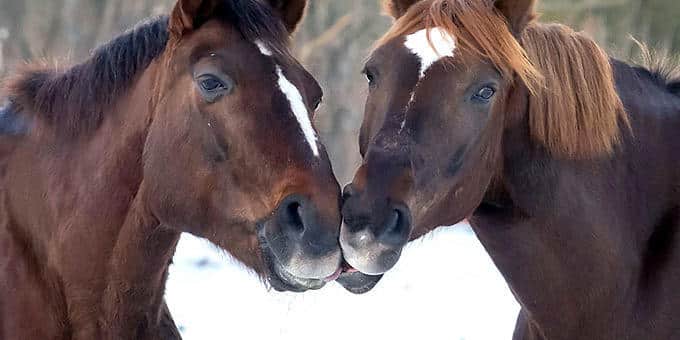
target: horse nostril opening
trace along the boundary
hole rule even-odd
[[[382,237],[383,241],[387,241],[391,243],[399,244],[404,242],[408,237],[410,233],[410,221],[408,215],[408,213],[403,211],[402,209],[396,208],[388,217],[385,222],[384,229]]]
[[[305,229],[302,214],[302,205],[298,202],[292,202],[286,206],[283,221],[290,231],[300,234],[304,232]]]
[[[385,226],[385,233],[397,233],[399,232],[398,227],[399,229],[400,219],[401,217],[399,211],[395,210],[390,215],[387,220]]]

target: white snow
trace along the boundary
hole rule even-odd
[[[186,340],[261,339],[293,340],[320,339],[328,340],[365,339],[443,339],[468,340],[511,339],[515,321],[519,308],[499,273],[468,226],[460,225],[455,227],[442,228],[420,240],[414,242],[405,250],[399,263],[372,291],[364,295],[352,295],[334,282],[321,290],[299,294],[268,291],[258,277],[205,241],[188,236],[183,237],[175,257],[175,263],[171,268],[166,298],[174,317]]]

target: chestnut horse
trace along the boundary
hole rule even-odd
[[[608,57],[593,40],[564,26],[534,22],[534,0],[390,0],[387,8],[398,21],[378,44],[364,67],[370,86],[359,144],[364,161],[346,192],[340,241],[346,261],[361,273],[342,274],[340,282],[364,292],[397,262],[403,245],[441,225],[452,225],[467,218],[522,306],[514,339],[680,339],[680,120],[680,79],[658,70],[632,66]]]
[[[340,228],[340,188],[310,120],[323,94],[315,80],[288,52],[289,36],[303,16],[305,0],[179,0],[170,16],[146,22],[95,51],[89,61],[64,70],[31,65],[5,82],[7,102],[0,115],[1,137],[0,291],[0,339],[171,339],[180,337],[164,303],[164,289],[169,264],[182,231],[209,239],[264,276],[276,290],[301,291],[320,288],[340,272],[341,251],[337,240]]]

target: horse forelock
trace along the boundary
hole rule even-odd
[[[446,0],[425,0],[416,3],[400,18],[396,21],[389,31],[377,42],[374,48],[380,48],[395,39],[413,34],[424,29],[428,31],[428,40],[431,44],[438,35],[432,35],[432,31],[442,31],[454,38],[458,47],[490,60],[506,79],[512,80],[516,76],[520,78],[531,91],[541,86],[541,76],[529,60],[524,50],[510,30],[505,20],[495,9],[491,2],[481,1]]]
[[[489,60],[507,81],[519,80],[528,88],[530,99],[530,127],[533,139],[545,147],[552,155],[568,158],[587,158],[611,154],[619,141],[622,127],[628,126],[628,117],[616,90],[613,73],[608,56],[593,40],[564,26],[543,24],[531,22],[526,30],[518,37],[510,31],[506,21],[490,1],[442,0],[424,0],[413,5],[376,44],[377,49],[398,38],[408,36],[424,29],[431,31],[444,30],[455,39],[457,47]]]

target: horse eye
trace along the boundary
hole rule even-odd
[[[496,91],[496,90],[488,86],[486,86],[481,89],[475,94],[475,98],[485,101],[489,100],[495,95]]]
[[[375,81],[375,77],[374,74],[368,71],[366,73],[366,77],[369,83],[369,85],[373,85]]]
[[[321,97],[319,97],[315,102],[313,106],[313,111],[317,111],[322,102],[323,101]]]
[[[373,86],[375,82],[376,79],[375,74],[371,69],[367,68],[366,67],[363,71],[364,75],[365,75],[367,80],[369,84],[369,86]]]
[[[206,74],[197,77],[196,82],[201,94],[205,100],[211,103],[214,102],[222,96],[229,93],[233,90],[234,84],[227,76],[222,77],[218,77],[214,75],[210,74]]]
[[[200,80],[200,85],[203,90],[211,92],[214,91],[225,88],[225,86],[219,79],[212,77],[207,77],[207,78]]]

